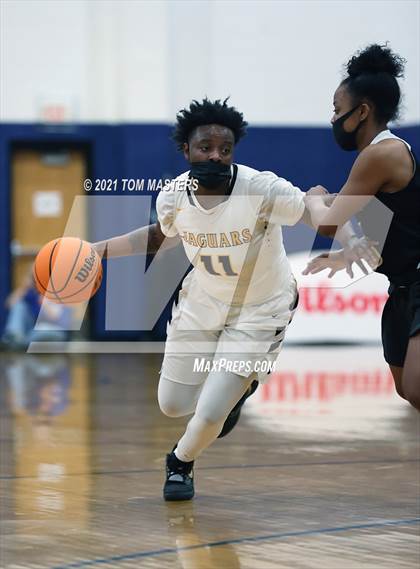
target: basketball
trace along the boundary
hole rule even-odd
[[[38,291],[46,298],[54,302],[64,304],[73,304],[89,300],[97,291],[101,283],[103,271],[100,257],[90,243],[74,237],[64,237],[49,242],[41,249],[36,258],[33,270],[35,284]]]

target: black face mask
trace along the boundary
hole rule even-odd
[[[200,185],[208,189],[214,189],[220,186],[225,182],[228,181],[231,175],[231,168],[229,164],[225,164],[221,162],[209,161],[191,162],[190,176],[197,179]]]
[[[338,145],[344,150],[348,151],[352,151],[357,150],[357,146],[356,139],[357,133],[362,125],[364,121],[361,121],[357,127],[353,131],[349,132],[344,130],[343,124],[360,105],[359,103],[358,105],[340,117],[341,118],[336,119],[332,126],[333,134]]]

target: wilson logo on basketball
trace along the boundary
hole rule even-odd
[[[96,256],[94,249],[91,249],[91,255],[88,257],[86,257],[84,263],[77,274],[75,278],[75,280],[77,280],[82,283],[86,281],[86,280],[90,274],[95,264]]]

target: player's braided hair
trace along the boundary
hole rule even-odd
[[[341,84],[346,86],[355,102],[359,101],[364,98],[368,99],[375,105],[375,115],[378,121],[388,122],[398,116],[399,105],[401,96],[399,84],[396,78],[403,76],[405,60],[393,52],[385,45],[372,44],[354,55],[346,65],[348,75]]]
[[[176,117],[176,122],[172,137],[176,143],[179,150],[183,150],[183,144],[188,142],[193,132],[197,127],[205,125],[214,124],[220,125],[228,128],[233,132],[234,136],[235,144],[246,134],[246,128],[248,123],[243,119],[243,114],[237,111],[235,107],[227,105],[228,97],[222,102],[218,99],[213,102],[206,98],[200,102],[193,100],[188,108],[179,111]]]

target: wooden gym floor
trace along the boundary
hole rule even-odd
[[[196,462],[196,498],[191,502],[166,504],[161,497],[165,454],[181,434],[186,419],[169,419],[161,414],[155,398],[161,356],[136,354],[58,355],[1,354],[0,359],[1,462],[0,567],[6,569],[67,569],[83,567],[217,569],[416,569],[420,566],[419,455],[419,415],[396,396],[379,347],[309,348],[286,346],[279,358],[280,371],[247,402],[238,426],[227,438],[217,441]]]

